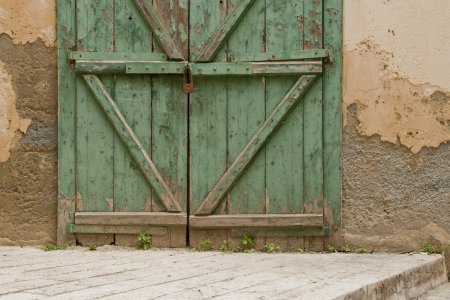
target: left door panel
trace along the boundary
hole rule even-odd
[[[65,139],[73,144],[74,149],[60,145],[60,185],[59,242],[76,239],[78,243],[85,245],[102,244],[135,245],[137,232],[144,231],[152,234],[154,247],[180,247],[186,244],[185,214],[187,199],[187,96],[181,92],[182,77],[178,75],[132,75],[117,71],[109,74],[96,74],[124,120],[120,126],[129,128],[138,141],[137,145],[125,143],[97,98],[87,84],[83,76],[88,72],[74,74],[73,70],[78,62],[68,65],[65,60],[74,56],[73,52],[87,54],[86,64],[96,61],[104,64],[122,62],[161,59],[165,57],[146,20],[141,14],[134,0],[77,0],[59,4],[60,74],[60,144]],[[157,191],[152,186],[142,170],[142,163],[130,154],[139,144],[170,191],[173,200],[181,206],[181,213],[165,215],[166,208]],[[178,8],[171,7],[161,0],[152,3],[155,10],[168,28],[187,28],[187,11],[175,3]],[[184,49],[183,32],[174,34],[179,48]],[[73,161],[67,160],[71,152],[74,156]],[[70,85],[70,76],[76,77]],[[68,24],[72,24],[72,30],[68,31]],[[151,53],[162,53],[153,57]],[[71,14],[67,13],[67,9],[73,10]],[[175,214],[178,221],[172,221]]]

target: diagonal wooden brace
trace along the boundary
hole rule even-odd
[[[233,31],[237,25],[251,6],[256,0],[239,0],[235,7],[227,16],[221,23],[216,31],[211,36],[203,47],[194,62],[208,62],[212,60],[218,52],[223,44]]]
[[[261,149],[268,139],[275,131],[276,129],[286,117],[299,102],[312,86],[317,79],[319,75],[306,75],[301,77],[279,103],[275,109],[267,119],[261,126],[253,137],[236,159],[232,163],[203,201],[194,213],[194,215],[211,215],[231,188],[237,181]]]
[[[149,25],[159,42],[165,52],[170,59],[175,60],[187,60],[182,54],[175,42],[172,38],[169,32],[159,17],[154,8],[152,4],[145,0],[134,0],[135,3],[142,15]]]
[[[91,75],[83,75],[84,79],[101,107],[112,124],[116,132],[122,140],[133,158],[135,160],[143,174],[163,203],[168,212],[181,212],[182,210],[180,204],[174,200],[174,197],[168,185],[164,180],[136,135],[125,119],[121,112],[104,85],[97,76]]]

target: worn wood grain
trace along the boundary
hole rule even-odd
[[[135,16],[132,6],[127,1],[121,1],[115,4],[116,18],[115,31],[116,43],[123,44],[123,47],[116,44],[116,52],[83,52],[71,51],[68,59],[77,61],[79,60],[88,61],[92,60],[97,61],[167,61],[167,55],[162,53],[140,52],[134,52],[140,49],[139,45],[152,43],[152,37],[151,32],[146,32],[145,27],[141,25],[142,21],[139,21],[139,16]],[[118,52],[122,49],[137,49],[124,52]],[[140,51],[151,51],[151,46],[148,50],[146,46]],[[119,36],[123,34],[128,34],[122,40]]]
[[[150,154],[152,136],[150,131],[151,125],[152,81],[150,77],[139,75],[120,75],[115,77],[115,103],[132,130],[142,145],[144,151]],[[119,135],[114,135],[114,212],[128,212],[145,211],[149,209],[148,201],[151,202],[152,189],[139,169]],[[134,59],[154,55],[154,58],[160,58],[161,54],[152,53],[152,32],[145,23],[136,6],[130,1],[114,0],[115,18],[115,53],[108,56],[122,56],[126,59]],[[139,56],[132,53],[140,53]]]
[[[244,227],[255,228],[259,227],[274,228],[305,227],[323,227],[323,215],[319,214],[231,214],[229,215],[197,216],[190,216],[189,221],[190,225],[194,228],[198,227],[201,228],[239,228]]]
[[[115,130],[127,147],[128,151],[134,159],[141,170],[145,177],[152,186],[154,190],[158,195],[167,210],[171,212],[179,212],[182,210],[179,204],[175,200],[170,188],[164,180],[152,161],[142,144],[127,122],[103,84],[96,76],[90,75],[84,75],[84,78],[95,98],[104,111],[107,117],[111,122]]]
[[[333,229],[335,246],[339,244],[341,237],[338,230],[341,226],[341,149],[342,127],[342,75],[343,71],[342,58],[342,32],[343,0],[328,0],[324,2],[324,45],[333,49],[334,57],[333,63],[325,64],[324,75],[323,97],[324,143],[324,194],[327,205],[327,216],[324,221]]]
[[[228,168],[232,168],[232,163],[238,158],[242,151],[258,130],[265,120],[265,108],[262,100],[265,96],[265,81],[259,77],[243,77],[229,76],[227,82],[227,124],[228,133],[227,138]],[[264,170],[265,160],[265,154],[263,148],[260,153],[243,173],[239,180],[229,189],[228,204],[228,214],[259,213],[265,213],[265,174]],[[264,47],[264,17],[265,5],[264,1],[256,1],[248,10],[238,26],[228,40],[228,51],[262,51]],[[230,1],[229,13],[231,14],[240,5],[240,1]]]
[[[318,58],[324,58],[329,56],[329,49],[319,49],[317,50],[294,50],[290,51],[282,50],[278,52],[266,52],[242,53],[238,53],[230,52],[230,57],[232,62],[255,62],[259,61],[263,62],[272,61],[286,61],[293,60],[291,61]],[[292,36],[288,35],[285,37],[290,37],[294,42],[298,42],[298,38],[302,38],[302,35],[298,35],[298,28],[290,26],[283,26],[282,29],[275,29],[274,18],[276,15],[280,15],[286,13],[291,14],[296,12],[296,8],[303,8],[303,1],[296,1],[287,3],[279,0],[276,5],[282,4],[287,5],[293,5],[293,10],[282,11],[278,10],[273,11],[274,5],[267,7],[266,17],[270,18],[268,24],[266,20],[266,26],[272,26],[270,27],[266,27],[267,33],[276,36],[278,36],[272,32],[277,31],[284,32],[285,29],[293,30],[296,34]],[[267,49],[272,49],[272,51],[277,48],[275,43],[269,42],[271,37],[267,36]],[[282,18],[285,17],[285,21],[290,19],[286,16],[278,16]],[[299,48],[301,44],[295,44],[295,49]],[[293,21],[298,24],[297,17]],[[279,46],[283,46],[280,42]]]
[[[113,225],[117,226],[122,225],[151,225],[156,226],[160,225],[169,226],[184,226],[187,222],[187,215],[183,213],[149,212],[104,212],[106,213],[98,212],[77,212],[75,215],[75,224],[82,225]]]
[[[124,225],[85,225],[73,224],[70,226],[70,230],[72,233],[83,234],[104,234],[127,235],[133,235],[128,237],[136,242],[137,245],[137,234],[141,232],[145,232],[153,236],[160,236],[165,237],[168,233],[168,227],[158,227],[152,226],[138,225],[134,226]],[[114,244],[118,245],[117,240]]]
[[[75,31],[76,29],[75,0],[61,1],[57,2],[58,24],[58,218],[57,241],[58,245],[75,242],[74,236],[69,234],[68,229],[68,223],[72,223],[75,210],[76,188],[76,178],[75,174],[76,166],[75,144],[76,128],[76,75],[69,63],[68,58],[69,53],[75,45],[76,36]]]
[[[260,127],[254,136],[230,166],[194,213],[196,215],[207,215],[211,214],[226,194],[239,178],[245,169],[254,158],[256,154],[266,142],[268,138],[299,101],[307,92],[317,79],[317,75],[306,75],[299,79],[294,85],[291,90],[287,93],[267,119]]]
[[[172,36],[159,15],[158,14],[152,4],[147,1],[143,0],[133,0],[141,13],[154,33],[154,37],[158,40],[161,46],[169,58],[173,60],[186,60],[175,41],[172,38]]]
[[[323,113],[322,96],[323,78],[318,80],[305,98],[304,107],[304,207],[304,213],[323,213]],[[323,1],[306,1],[304,7],[304,49],[323,49],[322,41],[323,37],[322,30],[323,24],[322,17]],[[319,251],[323,250],[323,245],[322,238],[305,238],[305,245],[311,250],[315,250]]]
[[[229,12],[227,16],[220,24],[216,30],[202,47],[200,52],[195,60],[197,62],[206,62],[211,61],[218,52],[220,48],[236,27],[244,16],[255,0],[239,0],[235,1],[233,10]]]
[[[152,146],[151,150],[152,158],[161,174],[171,188],[175,200],[180,206],[183,212],[187,210],[187,193],[188,127],[188,96],[182,92],[182,76],[177,75],[173,76],[153,76],[152,108]],[[153,5],[159,16],[164,16],[163,20],[164,24],[170,31],[174,40],[185,59],[188,53],[188,9],[189,1],[175,0],[171,1],[161,0],[154,0]],[[154,243],[164,247],[181,247],[186,245],[186,227],[182,228],[170,228],[167,236],[154,239]],[[164,211],[164,206],[158,196],[154,193],[152,203],[152,211]],[[184,72],[185,65],[175,66]]]
[[[105,115],[97,104],[92,94],[86,85],[82,77],[78,76],[77,81],[77,118],[76,147],[77,155],[76,159],[77,165],[77,211],[113,211],[113,198],[114,182],[113,175],[114,133]],[[114,2],[109,0],[101,0],[94,2],[86,0],[78,0],[76,9],[77,23],[77,47],[76,51],[97,52],[114,52],[114,25],[113,21],[114,11]],[[90,242],[97,240],[99,244],[109,244],[113,242],[113,235],[103,236],[90,236]],[[112,76],[104,76],[102,79],[107,90],[113,94],[114,90],[114,81]],[[77,234],[77,241],[84,243],[84,237]]]
[[[273,136],[269,140],[266,146],[266,212],[270,214],[295,213],[302,213],[303,195],[303,114],[304,103],[302,100],[286,118]],[[298,18],[303,16],[303,0],[272,0],[267,2],[266,15],[266,50],[270,52],[285,53],[289,51],[302,51],[303,35]],[[266,82],[266,112],[272,112],[278,104],[280,95],[286,94],[298,78],[294,76],[281,76],[279,77],[267,77]],[[288,249],[288,240],[292,240],[292,237],[287,237],[268,235],[265,243],[276,243],[284,250]],[[294,248],[300,248],[304,244],[298,240]]]

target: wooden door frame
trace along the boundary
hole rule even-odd
[[[57,1],[58,31],[58,109],[58,215],[57,238],[58,244],[63,244],[67,242],[74,242],[74,236],[70,233],[69,224],[74,222],[77,194],[75,181],[76,175],[75,129],[76,125],[75,110],[76,76],[75,69],[70,61],[70,54],[76,44],[76,0],[68,0],[64,1]],[[342,53],[342,16],[343,0],[323,0],[323,46],[333,50],[334,58],[333,63],[325,64],[323,72],[323,134],[324,138],[323,151],[323,158],[324,170],[323,179],[325,226],[331,228],[332,239],[339,240],[339,231],[341,224],[341,147],[342,125],[342,74],[343,70]],[[214,56],[214,50],[218,48],[214,46],[196,61],[204,61],[205,57]],[[141,10],[150,10],[143,0],[134,0],[140,6]],[[168,55],[176,59],[181,59],[179,51],[169,51]],[[164,40],[164,33],[160,44],[171,46],[171,39]],[[155,17],[149,12],[150,21],[159,22]],[[252,1],[247,0],[245,5],[250,5]],[[216,40],[225,40],[226,35]]]

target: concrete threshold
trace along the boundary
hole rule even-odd
[[[249,254],[241,253],[197,252],[184,249],[178,250],[155,250],[143,251],[108,246],[92,251],[78,247],[60,251],[45,252],[37,248],[0,247],[0,299],[190,299],[374,299],[415,299],[426,296],[427,292],[447,282],[444,258],[438,255],[406,254],[311,254],[289,253],[272,254],[254,253]]]

